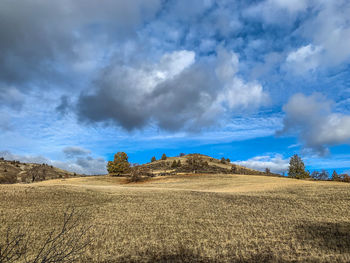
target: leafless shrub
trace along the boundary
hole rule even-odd
[[[85,227],[81,224],[82,218],[82,213],[77,213],[74,207],[66,210],[64,214],[63,223],[60,229],[54,229],[47,233],[43,242],[37,246],[30,247],[29,244],[33,244],[36,242],[31,242],[32,229],[24,229],[20,226],[12,227],[7,228],[7,233],[3,241],[0,238],[0,263],[9,263],[21,261],[34,263],[75,262],[80,257],[85,249],[89,244],[91,240],[87,237],[87,233],[90,227]]]
[[[130,182],[136,182],[143,181],[149,179],[149,178],[154,176],[150,168],[143,166],[135,166],[137,167],[132,167],[129,179]]]

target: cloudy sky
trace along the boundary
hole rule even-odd
[[[47,162],[73,171],[91,174],[105,172],[105,164],[118,150],[127,152],[132,163],[147,163],[154,154],[158,159],[164,151],[169,156],[184,153],[198,152],[219,158],[223,156],[246,166],[261,169],[269,167],[276,172],[282,172],[286,169],[289,157],[295,153],[302,155],[309,169],[335,169],[341,173],[350,169],[350,2],[346,0],[144,0],[0,0],[0,154],[6,158],[26,161]]]

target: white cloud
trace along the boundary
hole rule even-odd
[[[306,96],[302,94],[295,94],[282,109],[285,111],[284,128],[277,134],[296,134],[305,148],[316,152],[320,154],[327,154],[329,146],[347,143],[348,145],[350,142],[350,115],[338,113],[332,111],[333,102],[320,94],[317,93],[310,96]]]
[[[299,13],[304,12],[311,6],[312,0],[264,0],[266,1],[259,2],[250,6],[242,13],[246,16],[255,19],[257,18],[268,24],[276,24],[280,25],[287,24],[292,24],[297,17]]]
[[[259,83],[255,82],[251,82],[245,83],[242,79],[235,77],[225,86],[224,91],[220,94],[218,98],[220,102],[228,105],[229,109],[234,110],[241,109],[248,110],[255,109],[263,105],[267,105],[269,101],[269,97],[267,93],[263,89],[263,88]]]
[[[265,171],[266,168],[268,168],[272,171],[270,172],[279,173],[287,172],[289,164],[289,159],[284,159],[282,155],[277,154],[273,156],[268,155],[266,156],[257,156],[252,158],[245,161],[236,161],[233,163],[240,165],[253,169],[255,169],[261,171]]]
[[[321,53],[323,49],[319,46],[313,46],[312,44],[308,44],[310,45],[303,46],[298,49],[297,50],[290,53],[288,55],[286,59],[286,63],[287,69],[291,69],[294,73],[302,74],[307,72],[316,70],[320,65],[320,59]]]
[[[171,53],[168,53],[164,54],[160,60],[160,63],[155,67],[157,72],[157,75],[163,76],[164,79],[172,78],[173,77],[180,73],[185,69],[192,65],[195,61],[195,53],[192,51],[185,50],[181,50],[179,51],[175,51]]]
[[[276,7],[279,8],[285,9],[292,13],[294,12],[305,11],[310,1],[308,0],[268,0],[264,3],[267,5],[271,5]]]
[[[222,91],[218,95],[217,103],[226,105],[229,110],[233,110],[244,109],[244,110],[255,109],[261,106],[267,105],[269,98],[268,94],[264,91],[262,86],[256,82],[246,82],[236,75],[239,70],[239,59],[237,54],[233,52],[229,52],[221,47],[219,47],[217,51],[218,54],[217,59],[217,65],[215,71],[218,78],[222,83],[223,87]]]

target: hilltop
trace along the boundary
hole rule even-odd
[[[53,166],[45,164],[29,163],[23,163],[18,161],[12,160],[11,161],[0,158],[0,183],[29,183],[52,179],[63,178],[75,177],[80,176],[75,173],[69,172],[62,169],[57,168]]]
[[[158,160],[142,165],[152,170],[150,171],[155,175],[181,174],[188,173],[219,174],[236,174],[259,175],[265,175],[267,173],[252,169],[232,163],[228,159],[224,159],[220,160],[206,155],[195,153],[181,156],[173,157],[168,157],[164,160]],[[279,176],[281,175],[269,173],[272,175]]]

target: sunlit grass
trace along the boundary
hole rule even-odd
[[[48,181],[30,185],[0,185],[0,232],[15,218],[31,228],[37,243],[45,232],[60,224],[60,217],[67,206],[73,205],[86,210],[85,223],[94,226],[88,231],[94,240],[84,253],[81,260],[85,262],[152,262],[157,261],[186,262],[306,262],[350,262],[350,185],[341,183],[301,181],[284,178],[240,175],[205,175],[185,176],[176,177],[160,177],[138,184],[127,183],[123,178],[95,177]]]

